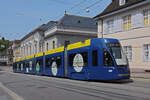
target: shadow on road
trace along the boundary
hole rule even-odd
[[[123,80],[108,80],[110,81],[106,80],[108,81],[104,80],[99,80],[101,81],[97,80],[92,80],[87,82],[96,82],[105,83],[118,84],[126,84],[134,82],[132,79],[125,79]]]

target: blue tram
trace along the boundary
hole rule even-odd
[[[31,59],[21,60],[16,60],[13,65],[13,68],[14,72],[21,72],[20,67],[21,69],[21,63],[23,63],[23,68],[27,74],[45,75],[59,77],[66,77],[71,79],[88,80],[112,80],[129,79],[130,77],[130,72],[128,62],[119,42],[117,39],[101,38],[94,38],[96,39],[87,40],[83,42],[79,42],[72,44],[67,45],[66,47],[62,47],[48,51],[44,53],[41,53],[37,54],[33,57],[26,57]],[[32,64],[29,63],[32,61]],[[32,65],[32,68],[29,67]]]

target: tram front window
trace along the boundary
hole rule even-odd
[[[123,52],[123,51],[119,43],[109,43],[107,44],[106,44],[109,49],[111,53],[115,59],[117,66],[127,66],[128,65],[127,61],[126,56]]]

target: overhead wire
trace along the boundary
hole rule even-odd
[[[104,0],[99,0],[94,3],[86,7],[75,13],[75,14],[79,14],[83,11],[87,9],[91,8],[96,5],[103,1]]]
[[[83,0],[77,3],[67,10],[68,9],[65,10],[64,8],[64,12],[55,17],[55,21],[56,20],[65,14],[65,11],[67,13],[73,11],[73,9],[77,8],[79,6],[85,2],[86,1],[88,0]],[[79,14],[83,11],[86,10],[87,7],[88,9],[100,3],[102,0],[99,0],[90,5],[86,7],[75,13],[73,14]],[[64,3],[64,2],[56,0],[54,1],[57,2],[65,4]],[[53,1],[55,0],[51,0]],[[66,3],[66,2],[65,1],[65,3]]]
[[[79,6],[88,0],[83,0],[78,3],[74,5],[70,8],[66,11],[70,11]]]
[[[70,8],[65,10],[64,11],[63,13],[62,13],[55,17],[55,21],[56,20],[60,17],[65,14],[66,11],[67,14],[70,10],[70,12],[75,8],[79,6],[85,2],[86,1],[88,0],[84,0],[80,1],[79,3],[77,3]]]
[[[66,5],[67,4],[73,4],[68,2],[67,2],[63,0],[64,1],[60,0],[50,0],[50,1],[59,3],[60,4]]]

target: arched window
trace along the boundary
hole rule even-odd
[[[46,45],[47,50],[46,48],[47,52],[48,50],[48,42]]]
[[[53,49],[55,49],[55,41],[53,41]]]

